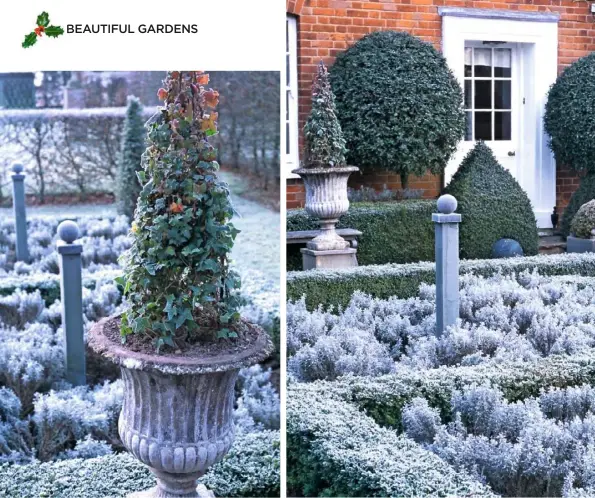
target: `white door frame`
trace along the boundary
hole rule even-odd
[[[439,7],[438,11],[442,18],[442,47],[445,58],[462,87],[464,79],[464,49],[466,41],[501,41],[520,44],[520,63],[523,75],[521,100],[523,108],[519,121],[519,153],[517,157],[517,179],[530,198],[540,228],[552,227],[550,216],[556,201],[556,168],[554,158],[548,146],[548,139],[543,128],[543,116],[547,93],[557,76],[558,13],[529,13],[516,11],[449,7]],[[444,181],[448,183],[464,156],[464,143],[463,141],[447,166]]]

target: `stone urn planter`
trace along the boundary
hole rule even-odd
[[[318,219],[322,233],[307,243],[307,248],[317,251],[328,251],[343,250],[349,247],[349,243],[336,233],[335,226],[340,216],[347,212],[349,208],[349,202],[347,194],[347,182],[350,174],[360,169],[351,165],[343,167],[332,167],[300,168],[292,171],[303,179],[306,191],[306,198],[305,209],[312,216]]]
[[[203,485],[197,486],[197,479],[227,454],[234,440],[233,410],[235,398],[234,389],[239,370],[268,358],[274,348],[267,334],[262,328],[244,321],[243,326],[249,331],[247,345],[237,351],[200,357],[187,354],[163,354],[135,352],[122,345],[119,339],[120,316],[102,319],[89,331],[89,347],[120,366],[125,388],[123,405],[118,424],[120,438],[129,452],[146,465],[157,478],[157,487],[132,494],[128,498],[147,498],[200,497],[215,496]]]

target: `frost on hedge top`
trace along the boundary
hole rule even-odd
[[[459,168],[444,191],[458,199],[458,212],[463,216],[460,230],[461,258],[490,258],[493,244],[501,238],[510,238],[519,242],[526,256],[537,254],[538,246],[538,234],[535,216],[528,196],[509,171],[500,165],[494,156],[491,148],[480,140],[464,159]]]
[[[164,345],[175,346],[217,334],[226,337],[237,335],[227,326],[239,317],[235,309],[237,304],[231,290],[239,287],[239,277],[230,270],[228,256],[238,232],[229,221],[233,214],[227,186],[217,178],[216,151],[208,141],[208,137],[216,134],[218,92],[204,87],[209,82],[209,75],[201,72],[186,72],[170,71],[157,95],[164,101],[164,106],[148,123],[148,146],[143,155],[143,171],[138,174],[143,186],[132,226],[133,245],[124,259],[124,275],[121,281],[130,309],[123,315],[121,332],[124,338],[130,333],[141,333],[155,339],[158,348]]]
[[[422,176],[429,170],[433,173],[441,173],[464,133],[465,127],[462,91],[455,77],[448,67],[445,58],[431,45],[406,33],[390,31],[368,34],[338,56],[330,72],[331,85],[336,98],[337,113],[346,141],[348,162],[364,169],[376,169],[392,171],[401,175],[403,189],[407,187],[408,174]]]
[[[550,147],[554,153],[558,163],[566,165],[578,172],[584,171],[595,173],[595,122],[593,118],[595,97],[595,52],[579,59],[566,68],[549,90],[545,111],[544,122],[545,131],[550,135]]]
[[[306,159],[304,166],[309,168],[322,167],[341,167],[346,165],[345,156],[346,152],[345,141],[336,113],[334,96],[331,90],[327,68],[321,60],[312,87],[312,109],[304,128],[305,155]]]
[[[595,200],[591,200],[581,206],[572,221],[570,232],[576,237],[588,239],[592,237],[592,232],[595,228]]]

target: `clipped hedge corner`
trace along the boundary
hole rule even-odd
[[[379,426],[369,417],[359,411],[357,407],[342,400],[332,392],[315,388],[317,384],[299,384],[297,389],[290,390],[287,403],[287,470],[288,494],[294,496],[495,496],[488,488],[472,478],[466,472],[457,472],[452,466],[406,437],[397,435],[394,431]]]
[[[493,243],[502,238],[509,238],[518,241],[523,249],[525,255],[535,255],[538,251],[538,234],[535,216],[527,194],[509,172],[498,163],[489,147],[484,142],[478,142],[465,158],[449,184],[444,191],[458,199],[458,211],[462,216],[460,231],[460,254],[462,258],[490,258]]]

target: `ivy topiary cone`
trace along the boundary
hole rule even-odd
[[[499,239],[508,238],[518,241],[523,249],[525,255],[535,255],[538,251],[538,234],[535,216],[528,196],[511,174],[498,163],[491,150],[486,144],[480,141],[468,154],[444,191],[458,199],[458,211],[462,216],[460,231],[460,256],[465,259],[490,258],[493,244]]]
[[[590,239],[592,231],[595,227],[595,200],[591,200],[580,207],[573,219],[571,224],[570,231],[571,234],[579,238]]]

